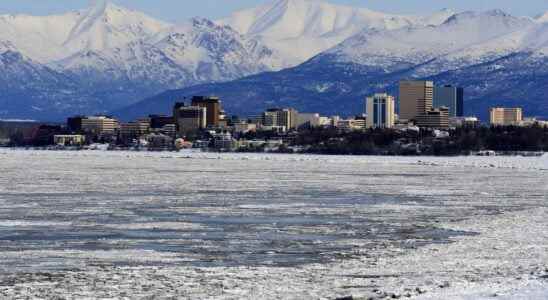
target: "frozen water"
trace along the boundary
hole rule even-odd
[[[0,297],[50,297],[55,294],[73,297],[134,298],[161,297],[226,299],[243,298],[279,299],[294,298],[333,298],[352,295],[383,297],[406,295],[428,299],[480,299],[493,296],[539,300],[548,288],[548,234],[545,230],[548,222],[548,162],[547,158],[501,157],[416,158],[412,157],[360,157],[179,153],[105,152],[49,152],[0,150]]]

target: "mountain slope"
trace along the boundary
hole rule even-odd
[[[40,94],[44,102],[41,108],[58,117],[60,112],[69,112],[72,105],[75,112],[80,111],[82,100],[91,98],[88,114],[126,106],[143,98],[171,88],[179,88],[207,82],[227,81],[262,72],[281,68],[281,60],[269,49],[257,41],[243,36],[227,26],[219,26],[206,19],[194,19],[181,25],[174,26],[151,18],[139,12],[129,10],[104,2],[99,2],[86,10],[56,16],[37,17],[27,16],[0,16],[0,24],[6,28],[0,34],[0,54],[9,51],[18,52],[35,64],[60,74],[72,87],[72,97],[61,102],[53,92],[50,100],[47,94]],[[15,100],[4,97],[4,113],[11,117],[20,117],[22,109],[13,110]],[[8,95],[11,85],[0,85],[0,95]],[[59,87],[59,82],[52,80],[48,89],[52,91]],[[40,81],[45,86],[51,78],[47,76]],[[21,81],[35,78],[16,77]],[[25,90],[21,89],[21,97],[25,97]],[[32,107],[27,107],[28,112],[32,111]]]
[[[25,119],[57,119],[68,114],[91,111],[95,112],[95,107],[102,106],[108,110],[109,106],[100,99],[92,97],[80,91],[77,83],[71,80],[64,75],[50,68],[32,60],[15,51],[7,51],[0,54],[0,67],[2,71],[0,75],[0,85],[2,92],[0,99],[0,118],[10,118],[14,117]]]
[[[122,46],[135,41],[147,39],[171,25],[154,19],[142,13],[122,8],[107,2],[102,2],[97,2],[96,6],[91,7],[86,11],[80,14],[76,24],[72,29],[62,45],[63,50],[69,53],[75,53],[83,51],[102,51]]]
[[[361,114],[365,97],[373,93],[387,91],[397,96],[399,79],[420,78],[415,76],[416,71],[421,65],[413,66],[407,69],[387,74],[383,69],[354,64],[322,64],[317,61],[306,63],[298,67],[277,72],[256,75],[226,83],[208,84],[177,90],[172,90],[144,100],[114,113],[126,120],[153,113],[169,113],[172,105],[176,100],[195,95],[216,95],[221,97],[227,112],[242,115],[254,115],[269,107],[292,107],[305,112],[318,112],[328,115],[350,115]],[[548,87],[548,58],[532,53],[516,53],[484,63],[421,78],[435,81],[439,84],[456,84],[465,87],[465,114],[475,115],[486,120],[488,107],[499,105],[525,107],[525,114],[548,118],[548,103],[544,92]]]
[[[169,28],[153,38],[143,41],[134,41],[124,46],[101,51],[87,51],[79,53],[57,63],[59,68],[75,81],[85,83],[84,87],[92,94],[103,97],[109,102],[118,101],[120,106],[130,104],[119,101],[134,101],[170,88],[184,87],[207,82],[227,81],[276,68],[278,63],[272,52],[255,41],[246,39],[230,28],[218,26],[206,19],[194,19],[188,24]]]
[[[204,19],[194,19],[178,26],[158,21],[141,13],[100,1],[88,9],[55,16],[0,16],[0,53],[6,64],[0,87],[0,108],[4,118],[60,119],[70,114],[115,111],[168,89],[184,88],[172,93],[184,95],[215,93],[226,97],[227,107],[237,113],[254,113],[273,105],[291,105],[303,110],[314,110],[325,113],[360,113],[362,98],[373,91],[392,90],[400,78],[439,78],[440,82],[460,83],[469,89],[469,98],[475,102],[503,100],[537,104],[539,113],[544,113],[537,90],[544,89],[544,66],[548,50],[548,23],[543,16],[535,19],[515,17],[500,11],[454,13],[444,10],[430,16],[398,16],[331,4],[318,0],[277,0],[253,9],[236,12],[229,18],[215,22]],[[156,98],[129,109],[141,116],[157,110],[165,110],[169,105],[155,107]],[[516,81],[528,86],[537,84],[535,91],[521,96]],[[465,75],[467,70],[486,76]],[[158,102],[167,103],[175,99],[169,98]],[[484,112],[479,106],[472,113]],[[512,83],[500,81],[513,79]]]
[[[391,71],[401,68],[406,68],[408,64],[418,64],[434,59],[444,58],[444,63],[433,71],[440,72],[440,68],[463,67],[467,64],[477,63],[484,59],[489,60],[498,55],[503,56],[518,49],[514,47],[502,47],[498,52],[492,47],[484,46],[492,41],[516,32],[524,31],[536,25],[531,19],[514,17],[501,11],[489,11],[482,13],[467,12],[454,15],[439,26],[416,27],[387,31],[370,31],[366,30],[354,36],[332,49],[319,56],[328,56],[338,62],[348,62],[369,65],[381,66]],[[459,63],[454,66],[450,64],[450,60],[455,60]]]
[[[3,30],[0,33],[0,40],[9,41],[26,56],[41,63],[50,63],[70,56],[83,51],[98,51],[121,46],[136,40],[149,38],[161,30],[167,28],[170,24],[155,20],[139,12],[126,9],[104,1],[99,1],[95,5],[84,10],[72,12],[60,15],[45,16],[7,15],[0,16],[0,25]]]
[[[286,59],[287,65],[295,65],[303,62],[317,54],[334,46],[364,29],[369,31],[401,28],[411,26],[437,25],[449,18],[454,13],[448,10],[444,10],[431,16],[423,17],[390,15],[372,11],[367,9],[332,4],[315,0],[278,0],[250,9],[236,12],[229,17],[218,21],[221,24],[227,24],[246,35],[260,40],[269,47],[277,51]]]
[[[239,114],[253,114],[271,106],[292,106],[300,110],[318,112],[326,114],[361,114],[363,100],[366,95],[376,92],[387,91],[397,95],[397,84],[399,80],[412,78],[423,79],[434,79],[439,84],[458,84],[466,89],[466,113],[485,118],[489,105],[502,105],[523,106],[528,114],[548,117],[548,107],[544,92],[548,87],[548,24],[535,22],[530,19],[513,17],[500,11],[490,11],[482,13],[469,13],[457,14],[438,26],[418,27],[373,32],[365,31],[297,67],[273,73],[262,74],[227,83],[203,85],[175,91],[146,100],[118,113],[125,117],[133,117],[143,113],[142,107],[154,112],[159,110],[166,111],[175,99],[196,94],[215,94],[223,98],[227,111]]]

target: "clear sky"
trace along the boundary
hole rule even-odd
[[[363,7],[383,12],[409,14],[422,14],[446,8],[450,8],[457,11],[472,10],[485,10],[499,8],[515,15],[535,16],[548,10],[548,0],[328,0],[328,2]],[[143,11],[152,16],[171,22],[180,21],[196,16],[213,19],[225,16],[234,10],[251,7],[259,4],[268,2],[273,0],[112,0],[110,1],[126,7]],[[0,0],[0,14],[9,14],[22,13],[38,15],[43,15],[84,8],[89,4],[90,0]]]

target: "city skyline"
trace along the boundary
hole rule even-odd
[[[527,6],[519,5],[516,1],[508,0],[458,1],[454,0],[436,1],[432,0],[390,1],[368,0],[364,1],[352,0],[330,0],[322,2],[365,8],[385,13],[398,14],[421,15],[435,12],[445,8],[451,9],[457,12],[470,10],[477,11],[482,11],[494,9],[500,9],[513,15],[534,17],[542,14],[547,11],[545,0],[529,0]],[[193,17],[203,17],[214,19],[225,17],[238,10],[249,8],[274,1],[275,0],[246,0],[226,1],[220,6],[218,0],[205,0],[191,4],[175,0],[163,0],[160,6],[156,1],[146,0],[107,0],[117,5],[141,11],[151,16],[170,22],[178,22],[187,20]],[[38,3],[34,0],[4,0],[0,5],[0,14],[17,14],[44,15],[57,14],[69,11],[83,9],[93,3],[106,0],[42,0]]]

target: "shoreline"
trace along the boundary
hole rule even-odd
[[[180,153],[227,154],[255,154],[276,155],[280,154],[285,155],[310,155],[333,156],[362,157],[373,157],[377,156],[384,157],[445,157],[449,158],[454,157],[491,157],[495,156],[504,157],[542,157],[548,154],[548,152],[540,151],[482,151],[475,153],[452,155],[433,155],[429,154],[419,155],[376,154],[340,154],[322,153],[300,152],[287,153],[285,152],[262,152],[240,151],[210,151],[196,148],[194,149],[172,150],[116,149],[110,149],[106,150],[96,149],[58,148],[36,147],[4,147],[0,146],[0,150],[5,149],[13,151],[33,151],[66,152],[110,152],[147,153]]]

